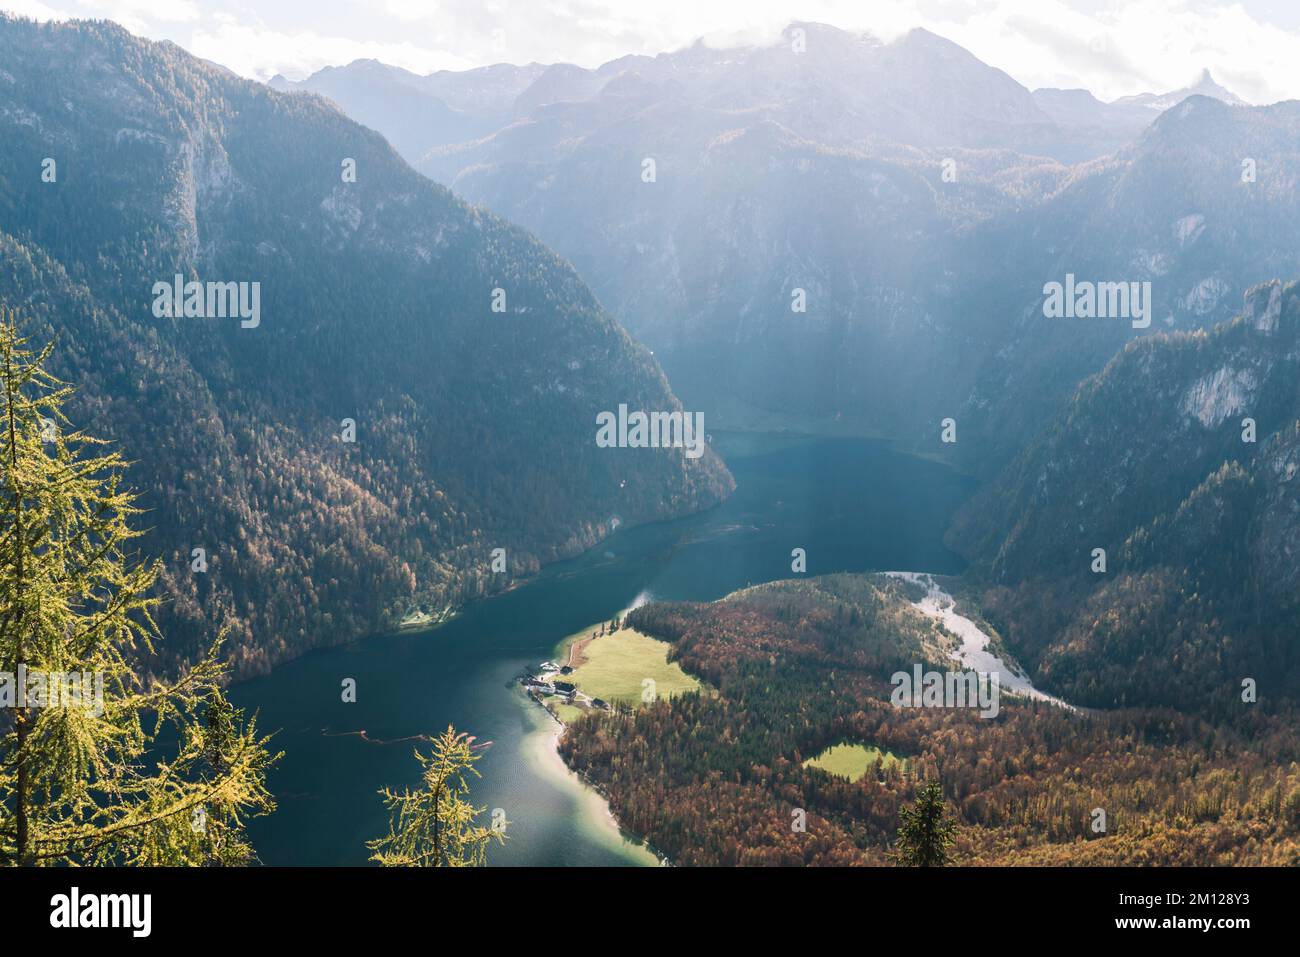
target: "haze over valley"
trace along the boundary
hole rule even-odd
[[[415,71],[368,56],[305,71],[291,66],[365,44],[414,62],[429,25],[416,11],[375,12],[411,28],[411,46],[363,39],[284,51],[285,74],[254,78],[264,47],[231,45],[226,65],[197,26],[191,52],[143,12],[128,25],[48,14],[0,13],[0,441],[5,463],[0,586],[0,861],[17,864],[930,866],[937,865],[1297,865],[1300,844],[1300,99],[1262,103],[1251,69],[1198,68],[1180,86],[1126,94],[1023,84],[1035,60],[990,62],[926,26],[868,31],[804,19],[649,52],[642,45],[596,66],[553,60],[487,63],[467,39],[463,67]],[[53,705],[4,699],[18,667],[108,675],[108,709],[81,725]],[[1195,11],[1179,10],[1189,52],[1211,49]],[[243,24],[217,2],[196,5],[195,20]],[[217,823],[186,831],[196,805]],[[141,732],[138,711],[174,728]]]

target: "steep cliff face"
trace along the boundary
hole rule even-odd
[[[616,524],[660,519],[707,507],[731,490],[731,477],[711,451],[692,459],[681,449],[597,448],[596,415],[618,407],[670,411],[681,408],[654,359],[607,315],[570,268],[526,233],[466,204],[411,170],[380,136],[345,118],[324,99],[280,94],[192,58],[173,45],[144,42],[109,24],[36,25],[0,16],[0,300],[21,310],[35,339],[58,337],[57,371],[79,387],[75,424],[121,443],[150,513],[142,551],[164,557],[169,661],[185,659],[223,624],[232,628],[231,654],[240,672],[254,671],[311,647],[387,628],[415,609],[437,615],[598,541]],[[157,286],[181,282],[231,283],[257,311],[219,318],[160,308]],[[206,550],[208,571],[191,571],[194,548]],[[505,549],[506,572],[491,569],[495,548]]]
[[[1300,648],[1294,638],[1300,603],[1295,557],[1300,524],[1300,286],[1273,281],[1249,290],[1241,316],[1207,332],[1166,334],[1136,341],[1079,389],[1067,408],[997,478],[960,511],[949,533],[949,543],[975,561],[991,603],[1007,620],[1012,640],[1039,667],[1042,678],[1097,704],[1148,701],[1187,707],[1229,701],[1246,677],[1275,692],[1296,693]]]

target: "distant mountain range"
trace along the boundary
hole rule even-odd
[[[1208,69],[1203,71],[1197,82],[1182,89],[1163,94],[1147,93],[1124,97],[1109,103],[1098,100],[1088,90],[1043,88],[1033,91],[1034,102],[1060,129],[1070,131],[1098,152],[1111,152],[1134,140],[1159,114],[1193,96],[1205,96],[1235,106],[1248,105],[1229,90],[1215,83]]]
[[[1296,419],[1289,287],[1256,285],[1300,272],[1300,214],[1294,169],[1300,102],[1246,107],[1206,76],[1188,90],[1103,104],[1077,91],[1029,91],[948,41],[918,30],[891,44],[813,24],[793,24],[775,46],[623,58],[596,70],[534,64],[419,77],[372,62],[319,73],[305,84],[397,125],[423,171],[536,232],[576,267],[576,272],[521,231],[418,177],[382,140],[315,95],[282,94],[105,25],[44,27],[4,20],[0,106],[6,171],[0,194],[5,296],[61,335],[68,377],[84,385],[86,423],[131,448],[159,518],[149,546],[167,553],[177,615],[237,622],[250,668],[312,644],[391,624],[411,610],[436,615],[509,582],[484,570],[487,552],[501,542],[515,575],[594,543],[618,521],[644,521],[710,505],[732,487],[714,456],[592,454],[595,413],[622,403],[679,409],[656,360],[712,428],[773,414],[801,427],[872,431],[959,462],[993,481],[951,530],[1010,640],[1044,685],[1086,703],[1160,699],[1170,660],[1192,682],[1219,637],[1183,635],[1188,655],[1151,661],[1117,630],[1107,667],[1151,664],[1098,678],[1076,656],[1096,640],[1094,608],[1157,593],[1178,622],[1233,620],[1232,666],[1294,674],[1268,629],[1291,621],[1288,530],[1286,470]],[[267,318],[258,330],[152,317],[145,289],[174,276],[260,279]],[[1144,317],[1047,318],[1045,291],[1067,281],[1151,290]],[[1204,504],[1227,494],[1250,519],[1217,537],[1232,571],[1214,579],[1192,555]],[[198,538],[216,543],[219,573],[197,578],[183,559]],[[1256,417],[1260,443],[1239,448],[1216,410]],[[1129,134],[1118,151],[1067,165],[1069,151]],[[1078,551],[1094,541],[1110,555],[1111,577],[1095,577]],[[1281,316],[1274,331],[1233,319],[1252,286],[1250,314]],[[356,418],[363,439],[350,448],[336,439],[340,419]],[[60,156],[59,184],[40,182],[41,157]],[[52,49],[78,69],[51,75],[40,59]],[[310,583],[299,598],[271,586],[279,574]],[[376,583],[364,602],[338,584],[347,577]],[[597,305],[598,297],[650,350],[637,345]],[[341,182],[337,163],[356,160],[357,183]],[[1039,588],[1051,596],[1052,618],[1037,616]],[[504,315],[489,310],[495,288],[509,295]],[[956,442],[940,442],[943,420],[954,420]],[[328,611],[327,635],[308,631]]]
[[[1300,199],[1295,172],[1300,102],[1250,107],[1205,73],[1189,88],[1102,103],[1085,90],[1029,90],[954,44],[921,30],[888,43],[814,24],[792,24],[775,45],[716,51],[700,44],[671,54],[620,59],[602,67],[495,68],[518,88],[506,120],[505,95],[495,100],[499,129],[411,157],[421,171],[533,230],[566,257],[692,399],[742,420],[754,410],[803,416],[801,426],[865,428],[955,459],[993,479],[954,523],[950,543],[972,559],[984,607],[1039,682],[1071,699],[1104,708],[1138,702],[1237,714],[1242,679],[1255,677],[1273,693],[1296,694],[1300,665],[1291,635],[1300,621],[1293,543],[1300,539],[1294,483],[1300,452],[1300,310],[1295,287],[1267,281],[1300,274]],[[1065,279],[1151,289],[1146,318],[1047,318],[1045,291]],[[958,440],[947,449],[939,442],[941,420],[955,419]],[[1092,548],[1106,549],[1106,572],[1092,571]],[[1244,417],[1254,418],[1257,441],[1242,442]]]
[[[517,68],[506,64],[462,72],[441,71],[424,77],[372,60],[357,60],[346,66],[324,68],[304,81],[294,82],[278,75],[268,83],[272,88],[286,92],[299,90],[317,93],[333,100],[350,116],[381,132],[410,163],[437,146],[475,139],[497,130],[513,119],[515,101],[533,86],[545,69],[537,64]]]
[[[1147,93],[1120,98],[1110,105],[1112,109],[1144,109],[1157,112],[1162,112],[1175,106],[1188,97],[1196,95],[1210,97],[1235,106],[1248,105],[1230,91],[1214,81],[1210,72],[1207,68],[1193,85],[1164,94],[1155,94]]]
[[[445,616],[473,597],[502,590],[546,563],[590,547],[618,525],[667,518],[716,503],[733,485],[713,452],[689,459],[682,449],[597,449],[596,415],[625,403],[637,410],[681,409],[654,359],[606,314],[569,266],[520,229],[465,203],[410,169],[384,140],[319,99],[285,95],[198,60],[171,44],[146,42],[109,23],[37,24],[0,15],[0,301],[19,310],[37,341],[58,338],[55,371],[79,388],[72,415],[77,426],[115,441],[131,461],[151,529],[140,550],[164,559],[166,663],[185,660],[227,625],[236,672],[247,675],[309,648],[392,628],[407,615]],[[242,283],[261,298],[257,319],[185,317],[158,305],[157,283],[170,284]],[[195,548],[205,550],[207,571],[191,570]],[[495,548],[503,549],[504,571],[492,568]]]
[[[346,113],[386,135],[411,163],[420,167],[428,150],[477,139],[559,104],[652,91],[674,94],[711,110],[754,113],[817,142],[854,146],[890,141],[920,147],[1011,148],[1067,161],[1095,157],[1133,139],[1160,112],[1193,95],[1209,96],[1237,106],[1244,102],[1214,82],[1207,69],[1193,86],[1162,94],[1140,94],[1104,104],[1086,90],[1028,89],[952,42],[918,28],[889,43],[822,24],[795,22],[786,27],[778,44],[717,49],[702,44],[656,56],[626,55],[591,70],[571,64],[500,64],[461,72],[441,71],[424,76],[371,59],[325,68],[298,82],[278,75],[269,82],[275,89],[313,92],[332,98]],[[445,173],[436,161],[427,168]]]
[[[1249,108],[1207,75],[1186,90],[1101,103],[1085,91],[1029,90],[948,40],[918,29],[889,44],[819,24],[795,23],[775,45],[716,50],[700,44],[669,54],[620,58],[592,71],[568,65],[511,67],[418,77],[365,62],[317,74],[300,85],[356,104],[353,118],[400,138],[419,125],[421,143],[443,142],[411,158],[420,171],[533,231],[572,263],[614,315],[655,353],[680,393],[733,425],[782,418],[804,428],[854,429],[888,434],[914,447],[950,452],[981,472],[997,468],[1087,374],[1097,371],[1134,333],[1126,323],[1047,325],[1041,316],[1042,286],[1071,272],[1103,281],[1152,281],[1158,328],[1204,327],[1229,318],[1249,284],[1300,272],[1300,236],[1289,179],[1281,171],[1297,128],[1293,104]],[[377,72],[404,89],[419,87],[436,105],[395,122],[357,100]],[[939,422],[951,416],[970,427],[954,449],[935,449]],[[456,141],[471,115],[496,129]],[[1243,184],[1241,163],[1250,157],[1258,181]],[[654,161],[654,182],[644,182],[646,160]]]

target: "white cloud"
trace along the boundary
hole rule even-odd
[[[890,39],[917,25],[943,35],[1029,86],[1084,86],[1105,100],[1141,92],[1162,92],[1192,83],[1207,66],[1219,81],[1255,103],[1300,96],[1300,37],[1251,14],[1242,2],[1207,3],[1201,0],[1132,0],[1114,5],[1078,0],[788,0],[655,0],[556,0],[552,2],[485,0],[385,0],[379,9],[417,32],[429,30],[443,42],[455,42],[468,60],[568,61],[591,67],[629,52],[650,54],[680,48],[703,36],[712,47],[771,39],[791,20],[820,21]],[[495,29],[498,43],[490,50],[486,41]]]
[[[0,12],[7,13],[42,21],[68,19],[71,14],[48,5],[37,0],[4,0],[0,6]]]
[[[126,19],[134,19],[164,22],[187,22],[196,20],[201,16],[198,4],[192,0],[83,0],[83,5],[90,9],[100,11],[102,16],[121,22]]]
[[[321,35],[310,31],[287,33],[223,21],[211,29],[198,29],[193,32],[191,42],[184,45],[195,55],[216,62],[241,75],[266,80],[280,72],[293,79],[300,79],[326,66],[345,64],[357,59],[372,58],[422,74],[438,69],[466,70],[478,64],[446,52],[427,49],[411,43],[378,42]]]
[[[80,0],[78,15],[112,20],[133,33],[149,37],[154,26],[158,24],[177,24],[193,22],[199,19],[201,15],[198,3],[193,0]]]
[[[244,75],[265,78],[277,72],[295,75],[369,56],[424,74],[439,68],[458,69],[498,62],[571,62],[590,67],[629,53],[653,54],[682,47],[701,37],[713,47],[770,40],[791,20],[819,21],[889,39],[916,25],[944,35],[1028,86],[1083,86],[1105,99],[1146,91],[1160,92],[1187,85],[1207,66],[1219,81],[1253,103],[1300,96],[1300,33],[1270,24],[1263,9],[1278,10],[1262,0],[907,0],[441,0],[287,0],[261,7],[262,17],[250,14],[247,0],[52,0],[60,9],[39,0],[0,0],[0,6],[38,16],[109,16],[142,35],[173,40]]]
[[[1001,0],[987,4],[962,22],[937,23],[934,28],[1029,86],[1084,86],[1105,100],[1140,92],[1162,92],[1192,83],[1203,68],[1209,68],[1218,80],[1248,100],[1261,103],[1300,95],[1300,35],[1279,29],[1252,16],[1238,3],[1214,7],[1177,0],[1135,0],[1086,15],[1062,0]]]

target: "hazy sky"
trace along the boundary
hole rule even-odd
[[[957,42],[1028,86],[1084,86],[1103,98],[1186,86],[1207,66],[1218,81],[1253,103],[1300,97],[1300,3],[1295,0],[1133,0],[1119,3],[1102,0],[368,0],[0,0],[0,9],[43,19],[75,17],[109,18],[144,36],[169,40],[247,76],[266,79],[280,71],[296,79],[323,66],[369,56],[421,73],[501,62],[572,62],[591,67],[626,53],[656,53],[685,46],[701,36],[714,46],[771,39],[791,20],[819,21],[888,38],[920,25]]]

